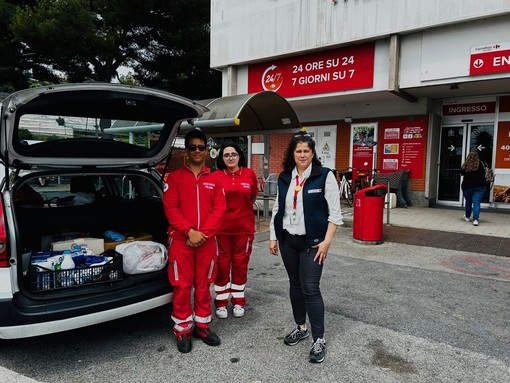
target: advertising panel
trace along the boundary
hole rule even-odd
[[[426,137],[425,120],[416,120],[414,121],[385,121],[380,123],[380,134],[379,143],[381,150],[381,158],[380,173],[387,173],[402,170],[410,170],[410,177],[417,178],[422,178],[424,166],[424,157]]]
[[[510,169],[510,121],[503,121],[498,124],[498,129],[496,145],[496,155],[495,162],[496,174],[493,189],[493,202],[498,203],[510,203],[510,174],[504,174],[508,172],[500,172],[501,169]]]
[[[369,170],[374,168],[374,148],[376,144],[378,122],[374,122],[372,123],[359,123],[351,124],[352,154],[351,162],[351,166],[354,170],[353,175],[356,179],[356,170]]]
[[[307,55],[294,57],[258,64],[250,65],[248,71],[248,92],[253,93],[266,90],[276,92],[284,97],[289,97],[334,92],[373,87],[374,59],[374,42]]]

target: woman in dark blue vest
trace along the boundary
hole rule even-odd
[[[287,149],[283,165],[284,169],[278,179],[278,190],[272,216],[269,249],[272,255],[278,255],[278,246],[290,281],[290,298],[296,327],[284,338],[284,343],[292,347],[310,335],[306,325],[306,316],[308,315],[314,342],[309,354],[309,362],[320,363],[325,359],[326,345],[324,334],[324,304],[320,289],[320,282],[323,266],[338,225],[343,224],[341,212],[338,185],[333,173],[328,168],[322,167],[315,150],[315,142],[304,130],[292,138]]]

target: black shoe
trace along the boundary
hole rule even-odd
[[[191,351],[192,347],[192,336],[191,331],[187,333],[177,335],[177,348],[179,352],[184,353],[188,353]]]
[[[309,361],[313,363],[321,363],[324,361],[326,352],[326,343],[324,339],[325,338],[318,338],[314,343],[310,351],[309,356]]]
[[[300,341],[309,337],[309,333],[307,329],[303,330],[298,326],[296,326],[296,328],[287,335],[285,336],[284,341],[285,344],[291,346],[295,345],[300,342]]]
[[[195,327],[193,331],[193,336],[196,338],[200,339],[205,343],[208,345],[212,346],[216,346],[220,345],[221,341],[219,337],[213,332],[208,328],[203,328],[199,327]]]

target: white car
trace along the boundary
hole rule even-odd
[[[172,289],[168,281],[166,269],[138,274],[123,273],[122,259],[105,236],[109,230],[133,240],[151,240],[166,246],[168,225],[162,207],[162,181],[153,175],[152,168],[167,158],[181,122],[200,117],[208,109],[182,97],[157,90],[113,84],[86,83],[50,86],[19,91],[5,98],[1,105],[0,138],[1,182],[0,227],[0,338],[9,339],[43,335],[95,324],[145,311],[172,302]],[[68,271],[61,270],[52,262],[49,268],[37,265],[37,257],[46,257],[67,241],[84,243],[94,249],[95,256],[105,256],[109,263],[99,266],[89,263]],[[19,139],[22,129],[30,131],[36,140],[32,141]],[[51,184],[41,187],[39,179],[52,179]]]

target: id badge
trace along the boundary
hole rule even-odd
[[[295,213],[291,215],[290,219],[290,223],[294,225],[298,223],[296,214]]]

